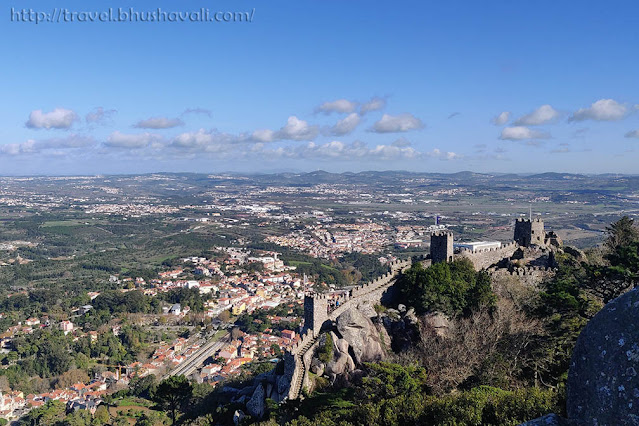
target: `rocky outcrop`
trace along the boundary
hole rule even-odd
[[[423,320],[423,325],[426,330],[431,331],[436,335],[440,337],[447,337],[450,326],[450,321],[446,315],[440,312],[431,312],[424,315]]]
[[[566,388],[566,404],[568,419],[561,418],[553,414],[522,424],[527,426],[550,425],[639,425],[639,287],[606,304],[601,311],[590,320],[580,335],[574,348]]]
[[[574,350],[567,385],[567,410],[568,418],[580,424],[614,425],[639,425],[639,289],[634,289],[607,304],[587,325],[580,335]]]
[[[326,371],[333,382],[338,376],[346,374],[355,370],[355,364],[351,356],[346,352],[337,351],[334,356],[334,359],[328,363],[326,367]]]
[[[376,322],[381,336],[386,348],[390,348],[395,352],[401,352],[412,346],[414,342],[419,341],[420,329],[419,321],[413,308],[406,309],[402,304],[402,309],[398,310],[392,309],[387,309],[384,313],[380,313]]]
[[[349,309],[341,314],[336,321],[336,327],[345,342],[339,349],[341,354],[348,343],[348,345],[352,351],[355,363],[360,364],[365,362],[380,361],[384,356],[381,339],[375,326],[369,318],[357,309]]]
[[[587,257],[585,253],[581,250],[577,248],[567,246],[563,248],[563,251],[569,254],[574,257],[577,261],[582,261],[586,260]]]
[[[259,384],[255,389],[252,396],[246,405],[248,411],[250,415],[255,417],[259,419],[264,415],[265,407],[265,390],[263,385]]]
[[[360,368],[362,363],[380,361],[385,358],[387,350],[399,335],[409,335],[415,329],[419,330],[419,320],[412,309],[401,308],[402,313],[396,310],[389,309],[384,313],[378,315],[370,304],[358,304],[345,310],[336,318],[332,328],[310,339],[303,345],[299,344],[304,351],[301,357],[303,366],[308,369],[303,375],[299,375],[301,387],[312,390],[316,384],[312,376],[322,376],[329,379],[330,384],[340,387],[361,381],[363,372]],[[296,372],[294,368],[297,364],[292,358],[297,355],[287,352],[278,366],[272,371],[258,375],[251,385],[242,389],[229,389],[232,401],[246,405],[246,412],[255,418],[262,418],[266,410],[266,398],[278,403],[290,397],[290,393]],[[319,356],[325,345],[329,343],[328,334],[332,343],[332,355],[329,360],[320,361]]]

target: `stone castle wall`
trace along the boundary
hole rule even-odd
[[[305,329],[311,329],[317,334],[325,323],[330,320],[334,320],[338,314],[342,312],[348,307],[353,305],[352,301],[362,301],[365,296],[368,301],[376,298],[370,294],[380,289],[386,289],[395,278],[397,273],[406,269],[411,266],[411,260],[391,262],[389,266],[391,271],[383,275],[368,283],[353,288],[347,293],[334,300],[337,304],[337,308],[329,313],[329,302],[333,301],[325,294],[306,295],[304,301]]]
[[[546,279],[554,275],[556,271],[555,269],[548,267],[535,267],[527,266],[529,267],[524,267],[508,269],[500,268],[501,269],[493,268],[488,270],[492,277],[507,276],[515,276],[522,283],[532,287],[536,287]]]
[[[310,347],[315,343],[317,336],[312,329],[308,329],[302,336],[302,339],[286,352],[284,357],[285,373],[289,380],[288,399],[295,399],[298,397],[305,380],[306,374],[311,365],[304,361],[304,357]]]
[[[493,248],[474,251],[467,249],[461,249],[459,253],[455,256],[458,258],[468,258],[473,264],[476,270],[486,269],[503,259],[512,257],[512,256],[519,246],[515,241],[505,245],[500,248]]]
[[[379,304],[383,296],[393,284],[398,272],[403,272],[412,265],[411,260],[391,262],[390,266],[391,271],[369,283],[354,288],[338,299],[339,304],[333,311],[328,312],[329,300],[327,295],[322,294],[305,296],[304,304],[305,312],[305,330],[300,341],[296,343],[293,347],[286,351],[284,358],[285,366],[285,375],[289,380],[288,399],[297,399],[303,386],[308,379],[308,372],[310,368],[310,363],[313,353],[312,349],[317,343],[317,338],[323,325],[329,321],[333,321],[343,312],[362,303]]]
[[[324,294],[306,295],[304,301],[305,328],[300,341],[285,353],[284,357],[285,367],[285,375],[284,379],[288,380],[288,399],[298,399],[303,387],[308,381],[308,373],[314,349],[317,345],[317,339],[324,325],[335,320],[342,313],[361,304],[376,305],[391,292],[397,272],[403,272],[411,266],[411,260],[393,262],[389,265],[391,271],[366,284],[353,288],[335,300]],[[493,275],[504,274],[514,276],[526,283],[536,285],[555,272],[551,268],[533,267],[506,269],[498,269],[493,266],[505,258],[511,258],[520,246],[528,247],[532,244],[541,247],[545,242],[544,223],[540,220],[517,219],[515,226],[514,241],[498,249],[493,248],[475,251],[463,249],[457,254],[453,255],[453,236],[451,232],[436,232],[431,235],[431,260],[422,260],[423,263],[449,262],[455,258],[466,258],[471,261],[476,270],[487,269]]]

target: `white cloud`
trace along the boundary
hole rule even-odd
[[[631,131],[630,131],[625,134],[625,137],[628,138],[639,138],[639,129]]]
[[[541,106],[534,111],[528,114],[521,117],[513,123],[515,126],[540,125],[548,123],[557,121],[561,117],[561,113],[553,108],[552,106],[546,104]]]
[[[459,159],[462,157],[454,152],[448,152],[442,151],[437,148],[436,148],[431,151],[427,153],[426,152],[426,156],[440,159],[441,160],[452,160]]]
[[[229,151],[236,143],[245,141],[247,136],[237,136],[219,132],[215,130],[208,131],[200,128],[197,132],[189,132],[183,133],[175,137],[171,143],[171,147],[185,151],[202,152],[216,152]]]
[[[88,137],[74,134],[64,138],[55,138],[36,141],[37,140],[31,140],[21,143],[17,143],[0,145],[0,154],[12,155],[29,154],[33,154],[55,150],[64,150],[90,147],[95,144],[95,139]]]
[[[267,142],[272,142],[276,140],[276,132],[272,130],[268,129],[260,129],[262,130],[257,130],[253,132],[251,138],[255,141],[264,143]]]
[[[340,113],[352,113],[356,109],[357,105],[356,103],[345,99],[341,99],[329,102],[325,102],[316,108],[316,112],[322,112],[328,114],[335,112]]]
[[[509,140],[514,141],[532,139],[546,139],[550,137],[548,133],[530,129],[526,127],[522,126],[515,126],[513,127],[507,127],[502,130],[500,137],[500,139],[505,140]]]
[[[294,116],[292,116],[287,120],[287,124],[278,132],[279,139],[286,140],[297,140],[295,141],[309,140],[313,139],[318,133],[318,127],[310,125],[305,121],[301,120]]]
[[[383,109],[386,105],[386,99],[378,97],[373,97],[372,99],[366,102],[361,105],[360,112],[362,115],[371,112]]]
[[[114,131],[108,138],[104,144],[108,147],[128,149],[135,149],[144,148],[153,143],[160,141],[162,136],[149,133],[137,134],[124,134],[118,131]]]
[[[185,123],[183,121],[177,118],[153,117],[148,119],[139,121],[133,127],[137,128],[152,129],[165,129],[177,127],[182,125]]]
[[[421,153],[409,146],[405,146],[403,147],[392,144],[390,145],[378,145],[370,151],[370,155],[374,157],[378,157],[381,159],[389,160],[392,159],[415,159],[421,156]]]
[[[411,146],[411,142],[405,138],[404,139],[403,137],[396,140],[392,143],[392,146],[400,147],[404,147]]]
[[[491,121],[493,124],[498,126],[501,125],[505,124],[509,121],[511,113],[512,112],[506,111],[505,111],[492,118]]]
[[[88,123],[101,123],[110,117],[117,112],[115,109],[106,110],[102,107],[96,107],[92,112],[88,113],[85,117],[85,121]]]
[[[305,121],[300,119],[295,116],[290,116],[287,121],[287,124],[277,131],[266,129],[257,130],[252,133],[251,139],[255,141],[264,143],[269,142],[273,142],[283,140],[306,141],[314,139],[318,134],[318,126],[310,125]]]
[[[22,143],[13,143],[0,145],[0,154],[13,156],[21,154],[33,152],[33,148],[34,140],[29,140]]]
[[[423,128],[424,126],[422,121],[409,113],[407,113],[394,116],[385,113],[381,119],[374,124],[371,130],[377,133],[382,133],[405,132]]]
[[[381,144],[371,148],[361,141],[355,141],[351,143],[345,143],[341,141],[334,140],[323,144],[319,144],[314,142],[308,142],[303,145],[281,147],[270,149],[265,144],[259,143],[254,145],[248,154],[262,158],[281,158],[315,160],[328,160],[351,161],[355,160],[360,161],[369,160],[373,161],[380,160],[416,159],[422,157],[422,154],[408,145],[398,146],[402,144],[385,145]]]
[[[74,111],[62,108],[56,108],[52,111],[46,113],[41,110],[35,110],[31,112],[28,121],[25,123],[26,127],[36,129],[69,129],[78,118],[77,114]]]
[[[330,133],[336,136],[341,136],[346,135],[352,132],[359,125],[361,121],[361,117],[356,113],[351,113],[346,117],[340,120],[333,126]]]
[[[585,120],[608,121],[617,121],[625,118],[628,113],[628,107],[619,103],[612,99],[602,99],[597,101],[587,108],[582,108],[577,111],[570,117],[569,121],[581,121]]]

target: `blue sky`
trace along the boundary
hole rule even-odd
[[[51,13],[55,7],[73,12],[99,12],[133,5],[117,1],[7,1],[2,12],[2,100],[0,107],[0,174],[55,174],[138,173],[162,171],[222,172],[378,170],[520,172],[638,173],[639,154],[639,56],[639,4],[635,1],[455,1],[451,2],[328,0],[299,1],[261,0],[206,0],[134,2],[136,11],[199,11],[253,12],[253,22],[127,22],[45,23],[11,22],[11,7]]]

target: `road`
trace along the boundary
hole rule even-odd
[[[228,332],[216,340],[207,342],[191,356],[186,360],[164,376],[163,380],[169,377],[180,375],[188,376],[194,372],[207,358],[213,355],[219,350],[223,348],[226,344],[230,343],[230,332]]]

